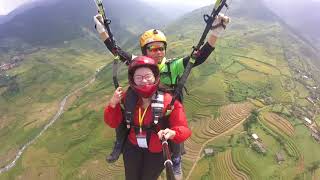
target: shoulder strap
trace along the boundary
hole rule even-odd
[[[162,116],[163,113],[162,113],[164,106],[164,93],[162,91],[158,91],[153,95],[151,105],[153,116],[153,122],[156,126],[157,125],[159,121]]]
[[[165,63],[160,65],[162,67],[160,68],[159,66],[161,77],[168,77],[170,81],[171,82],[162,82],[170,86],[174,85],[173,84],[173,80],[171,70],[171,65],[170,67],[171,62],[166,60]],[[168,71],[165,71],[166,70]]]
[[[168,72],[167,71],[166,75],[169,76],[170,80],[170,85],[175,88],[177,84],[178,80],[178,78],[182,75],[176,73],[178,73],[179,72],[177,68],[180,67],[177,64],[177,63],[180,59],[184,59],[182,58],[176,58],[174,59],[168,59],[165,64],[167,68]],[[174,64],[174,66],[172,70],[172,68],[172,64]],[[183,62],[182,60],[181,62]],[[171,71],[173,70],[173,72]]]
[[[146,131],[147,139],[147,143],[149,147],[150,137],[151,139],[151,133],[156,133],[159,126],[163,128],[168,127],[168,122],[164,120],[165,118],[169,117],[170,113],[168,114],[163,113],[164,103],[164,92],[160,90],[158,90],[152,97],[151,105],[151,109],[153,114],[153,123],[147,126],[142,127],[143,131]],[[137,103],[137,99],[138,97],[132,89],[128,89],[126,97],[127,97],[129,101],[126,101],[125,105],[127,107],[125,111],[126,113],[126,119],[127,127],[128,129],[133,128],[136,134],[138,134],[140,130],[140,127],[134,125],[133,122],[133,113],[135,109],[135,104]],[[129,97],[131,98],[135,98],[134,101],[129,99]],[[130,106],[132,109],[128,110]]]
[[[124,113],[125,118],[126,126],[127,124],[127,129],[130,129],[132,124],[133,124],[133,120],[135,108],[138,100],[138,97],[136,93],[129,87],[127,91],[127,92],[124,104],[125,114]]]
[[[170,83],[172,87],[173,84],[173,80],[171,71],[170,67],[171,67],[169,60],[167,63],[166,61],[166,65],[168,70],[168,75],[170,79]]]
[[[130,126],[133,126],[133,121],[134,113],[137,101],[138,101],[138,97],[134,91],[130,88],[129,88],[127,92],[124,105],[125,107],[125,121],[128,129],[132,127]],[[170,114],[163,114],[164,102],[164,92],[159,90],[153,95],[151,103],[151,108],[153,115],[153,124],[156,125],[161,121],[161,120],[163,116],[167,116]]]

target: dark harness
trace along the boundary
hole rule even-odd
[[[129,134],[131,128],[133,128],[135,132],[136,135],[140,133],[141,131],[146,132],[147,136],[147,142],[149,147],[150,136],[151,138],[151,133],[157,133],[161,128],[165,128],[169,127],[168,122],[168,118],[170,114],[163,113],[164,105],[164,94],[163,92],[158,90],[152,97],[151,105],[151,109],[153,116],[153,120],[151,124],[149,125],[144,125],[141,127],[133,124],[134,113],[137,101],[138,101],[138,97],[135,92],[131,89],[129,88],[127,92],[126,100],[125,100],[124,104],[125,124]]]

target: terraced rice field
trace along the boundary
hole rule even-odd
[[[251,103],[245,102],[247,103],[235,104],[231,104],[221,107],[219,111],[220,116],[214,120],[213,117],[198,114],[195,118],[197,118],[189,125],[192,129],[193,135],[185,143],[185,148],[187,153],[183,157],[183,162],[187,162],[184,165],[184,171],[189,171],[189,174],[186,179],[191,175],[193,169],[196,165],[197,161],[202,158],[202,151],[206,144],[221,135],[228,132],[239,125],[249,116],[254,107]]]
[[[227,150],[226,152],[220,153],[215,157],[214,166],[214,177],[218,178],[216,179],[229,180],[245,180],[249,179],[247,175],[243,172],[238,170],[233,162],[231,151],[232,150]]]
[[[112,179],[121,179],[125,178],[120,176],[124,176],[124,168],[122,158],[121,156],[118,161],[114,163],[110,164],[108,164],[104,161],[93,161],[88,163],[80,169],[80,171],[78,175],[78,178],[83,179],[93,179],[97,180]]]
[[[277,118],[281,118],[281,117],[273,113],[266,112],[259,115],[259,118],[264,126],[271,131],[270,133],[277,137],[281,139],[283,139],[283,144],[289,156],[296,158],[296,160],[301,159],[301,155],[294,140],[293,141],[294,129],[292,126],[288,121],[283,118],[279,120],[284,122],[275,124],[275,121],[279,121]],[[264,118],[265,114],[272,114],[266,117],[268,117],[269,118]],[[270,118],[269,119],[269,120],[266,119]]]
[[[286,143],[284,145],[289,155],[289,156],[294,157],[297,159],[300,159],[301,157],[300,151],[299,151],[295,142],[290,138],[287,138],[285,139]]]
[[[251,70],[257,71],[267,75],[280,75],[280,73],[278,69],[273,66],[270,65],[265,63],[259,62],[249,58],[237,57],[238,63],[239,63],[244,66]]]
[[[245,156],[243,149],[237,148],[236,149],[232,149],[232,155],[233,161],[235,165],[237,168],[238,169],[246,174],[249,178],[250,179],[254,180],[258,180],[260,179],[259,174],[255,168],[254,164],[250,163]]]
[[[272,126],[282,132],[291,137],[294,135],[294,128],[289,121],[274,113],[266,112],[267,113],[263,113],[263,117],[262,119],[264,120]]]

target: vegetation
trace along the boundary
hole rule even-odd
[[[248,132],[248,135],[251,135],[250,131],[252,127],[253,124],[257,123],[258,117],[258,113],[257,111],[253,111],[251,114],[246,120],[243,125],[244,129],[244,130]]]

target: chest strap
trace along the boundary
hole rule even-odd
[[[128,90],[125,103],[125,121],[127,129],[129,129],[134,125],[133,123],[134,113],[137,101],[138,101],[138,97],[135,92],[131,89],[129,90]],[[163,115],[162,110],[163,112],[164,104],[164,94],[162,91],[158,91],[152,96],[151,105],[151,109],[153,116],[153,124],[157,125],[159,123],[160,119]]]

